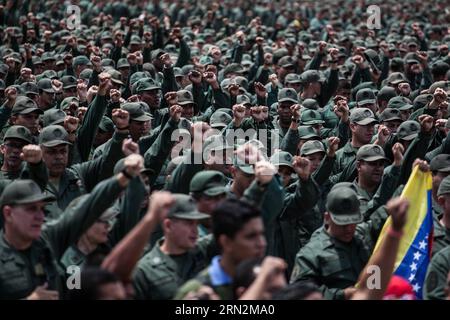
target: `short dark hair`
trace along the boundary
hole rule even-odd
[[[106,270],[102,269],[98,267],[86,267],[82,269],[80,283],[81,281],[81,289],[68,290],[68,300],[96,300],[100,299],[100,288],[104,285],[120,282],[116,275]]]
[[[227,199],[216,207],[212,214],[212,232],[217,242],[220,236],[221,235],[225,235],[229,238],[233,238],[243,227],[249,220],[260,217],[262,216],[260,210],[249,203],[245,201],[236,199]]]
[[[279,291],[273,295],[273,300],[303,300],[313,293],[320,292],[319,287],[316,283],[310,280],[304,280],[306,281],[301,281],[290,284]]]
[[[233,280],[233,292],[236,299],[240,298],[236,296],[236,290],[240,287],[248,288],[253,282],[256,278],[257,275],[255,274],[254,269],[262,264],[263,258],[254,258],[250,259],[246,259],[237,266]]]

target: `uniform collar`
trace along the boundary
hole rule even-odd
[[[223,269],[220,264],[220,262],[221,256],[215,256],[212,260],[211,264],[208,270],[211,280],[212,285],[215,286],[219,286],[228,285],[232,283],[232,279]]]

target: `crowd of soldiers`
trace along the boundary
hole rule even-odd
[[[234,0],[119,1],[5,0],[0,4],[0,124],[1,158],[0,201],[0,299],[135,299],[150,300],[173,299],[287,299],[414,299],[419,289],[408,280],[392,274],[410,203],[400,195],[415,166],[432,175],[432,206],[434,225],[432,256],[423,287],[424,299],[450,299],[450,165],[450,52],[450,1],[383,1],[376,4],[353,0],[304,1]],[[381,288],[367,287],[368,266],[380,266]],[[388,216],[393,222],[375,255],[374,246]]]

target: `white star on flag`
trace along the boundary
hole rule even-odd
[[[408,279],[411,283],[415,278],[415,274],[412,273]]]
[[[414,258],[412,259],[416,260],[419,260],[421,256],[421,255],[417,250],[414,254]]]
[[[413,286],[413,291],[415,292],[419,292],[419,291],[421,287],[417,284],[419,283],[415,283]]]
[[[412,271],[416,271],[417,269],[417,264],[413,262],[410,266],[411,270]]]
[[[425,249],[427,245],[427,243],[423,240],[421,241],[420,241],[419,245],[420,249]]]

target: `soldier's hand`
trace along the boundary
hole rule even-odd
[[[261,161],[265,160],[263,155],[262,154],[255,145],[249,143],[245,143],[245,144],[238,147],[236,151],[234,151],[234,155],[235,154],[237,159],[240,163],[244,163],[249,165],[253,165]]]
[[[428,162],[424,160],[417,158],[413,163],[412,167],[419,166],[419,170],[423,171],[421,172],[426,172],[430,171],[430,168]]]
[[[78,118],[71,116],[66,116],[64,120],[64,127],[68,133],[72,133],[77,130],[79,123],[80,120]]]
[[[173,65],[170,55],[167,53],[164,54],[159,57],[159,58],[162,64],[167,68],[171,68]]]
[[[276,88],[277,87],[279,82],[278,78],[276,74],[272,74],[269,76],[269,80],[271,83],[273,88]]]
[[[169,110],[170,116],[175,122],[181,121],[180,120],[182,113],[183,108],[179,105],[175,104],[171,106]]]
[[[52,79],[54,80],[51,80],[51,83],[53,88],[56,92],[57,93],[62,93],[63,89],[63,83],[60,81],[56,79]]]
[[[298,156],[293,157],[293,162],[292,164],[296,173],[302,181],[307,181],[309,178],[311,174],[312,169],[311,162],[306,158]]]
[[[245,116],[246,107],[242,104],[237,104],[232,107],[233,117],[234,122],[235,126],[240,126],[241,123]]]
[[[135,95],[130,96],[127,100],[127,102],[139,102],[140,100],[139,101],[139,96],[135,94]]]
[[[206,82],[214,88],[218,88],[217,78],[215,74],[216,73],[210,72],[205,72],[203,76]]]
[[[133,177],[135,177],[139,175],[141,170],[144,168],[144,159],[140,154],[134,153],[127,156],[124,161],[124,169],[126,173]]]
[[[325,54],[325,50],[327,46],[327,42],[323,41],[321,41],[318,43],[318,47],[317,49],[320,54]]]
[[[340,139],[336,137],[331,137],[329,138],[328,139],[328,143],[327,156],[331,158],[334,158],[337,150],[338,150],[340,141]]]
[[[177,96],[177,92],[173,91],[169,92],[167,92],[164,96],[164,98],[170,106],[173,105],[177,104],[178,102]]]
[[[300,112],[301,106],[298,104],[294,104],[290,107],[291,115],[292,117],[297,120],[300,119],[301,114]]]
[[[90,59],[91,62],[93,66],[93,68],[96,72],[100,73],[102,71],[101,60],[100,56],[94,55],[92,55]]]
[[[364,61],[364,60],[363,56],[359,55],[354,55],[356,56],[353,56],[351,60],[358,66],[361,67],[363,65]]]
[[[81,122],[82,122],[87,111],[87,107],[79,107],[77,111],[77,116],[80,121]]]
[[[263,121],[267,120],[269,116],[269,108],[266,106],[260,106],[261,108],[261,113]]]
[[[284,273],[287,268],[287,263],[281,258],[276,257],[272,256],[266,256],[263,261],[257,273],[257,278],[269,286],[270,286],[274,278],[278,275]]]
[[[264,116],[262,112],[262,106],[254,106],[250,108],[252,118],[258,123],[264,121]]]
[[[77,85],[77,91],[78,97],[81,103],[87,100],[87,96],[88,90],[86,83],[81,79],[79,79]]]
[[[258,97],[265,98],[267,97],[267,91],[265,87],[262,83],[258,82],[256,82],[254,83],[255,93],[256,93]]]
[[[341,121],[346,123],[348,121],[349,117],[349,108],[347,103],[347,99],[343,97],[339,97],[339,99],[337,95],[338,100],[336,100],[335,105],[333,108],[333,110],[337,116],[341,119]]]
[[[6,102],[6,106],[10,108],[11,108],[14,106],[17,96],[17,90],[15,87],[11,87],[6,88],[5,92]]]
[[[111,76],[109,73],[103,72],[98,75],[99,83],[98,95],[103,96],[107,95],[106,94],[109,90],[111,86]]]
[[[191,291],[187,293],[183,300],[220,300],[220,298],[211,287],[206,285],[203,285],[195,291]]]
[[[128,111],[121,109],[117,108],[112,110],[112,120],[118,130],[128,130],[129,124],[129,115]]]
[[[277,172],[277,171],[274,165],[269,162],[265,160],[263,160],[257,162],[254,167],[255,177],[256,181],[260,183],[261,185],[265,185],[269,183]]]
[[[403,158],[404,148],[402,144],[400,143],[395,143],[392,148],[392,152],[394,157],[394,166],[399,166],[402,164]]]
[[[122,144],[122,151],[125,156],[128,156],[132,154],[139,154],[139,148],[138,144],[132,141],[132,139],[128,138],[130,139],[125,139]]]
[[[432,116],[423,114],[425,115],[420,115],[418,119],[421,126],[421,131],[425,133],[430,133],[434,126],[434,119]]]
[[[30,81],[30,78],[32,74],[32,70],[29,68],[22,68],[20,72],[21,73],[21,77],[26,81]]]
[[[30,145],[26,145],[22,148],[22,152],[20,156],[22,160],[28,163],[37,164],[41,162],[42,160],[42,151],[39,145],[28,144]]]
[[[53,290],[49,290],[47,289],[48,287],[47,283],[42,286],[39,286],[25,299],[30,300],[58,300],[59,298],[59,294],[57,291]]]
[[[163,221],[167,216],[168,213],[175,202],[175,198],[170,192],[164,191],[156,191],[151,194],[149,201],[149,205],[148,212],[149,217],[154,218],[159,222]]]
[[[228,86],[228,91],[231,97],[232,96],[237,96],[239,93],[239,85],[237,83],[233,83]]]
[[[446,119],[437,119],[435,122],[435,127],[441,130],[443,130],[444,129],[446,125],[448,120]]]
[[[144,59],[141,51],[138,51],[134,52],[134,53],[136,57],[136,60],[138,65],[142,65],[143,63],[143,59]]]
[[[392,222],[392,228],[396,231],[400,232],[403,228],[406,223],[407,213],[409,206],[409,202],[406,198],[396,197],[397,198],[390,199],[386,205],[386,209],[387,213],[391,216]]]
[[[381,124],[378,128],[378,131],[377,144],[383,147],[390,135],[390,131],[389,130],[386,126],[382,125]]]
[[[118,103],[120,100],[121,96],[121,92],[119,90],[115,89],[110,89],[109,95],[111,100],[111,102],[116,103]]]
[[[201,84],[202,80],[202,74],[196,70],[191,70],[188,75],[189,79],[192,83],[197,85]]]
[[[430,108],[437,108],[442,102],[447,101],[447,93],[441,88],[436,88],[434,93],[432,101],[430,103]]]

